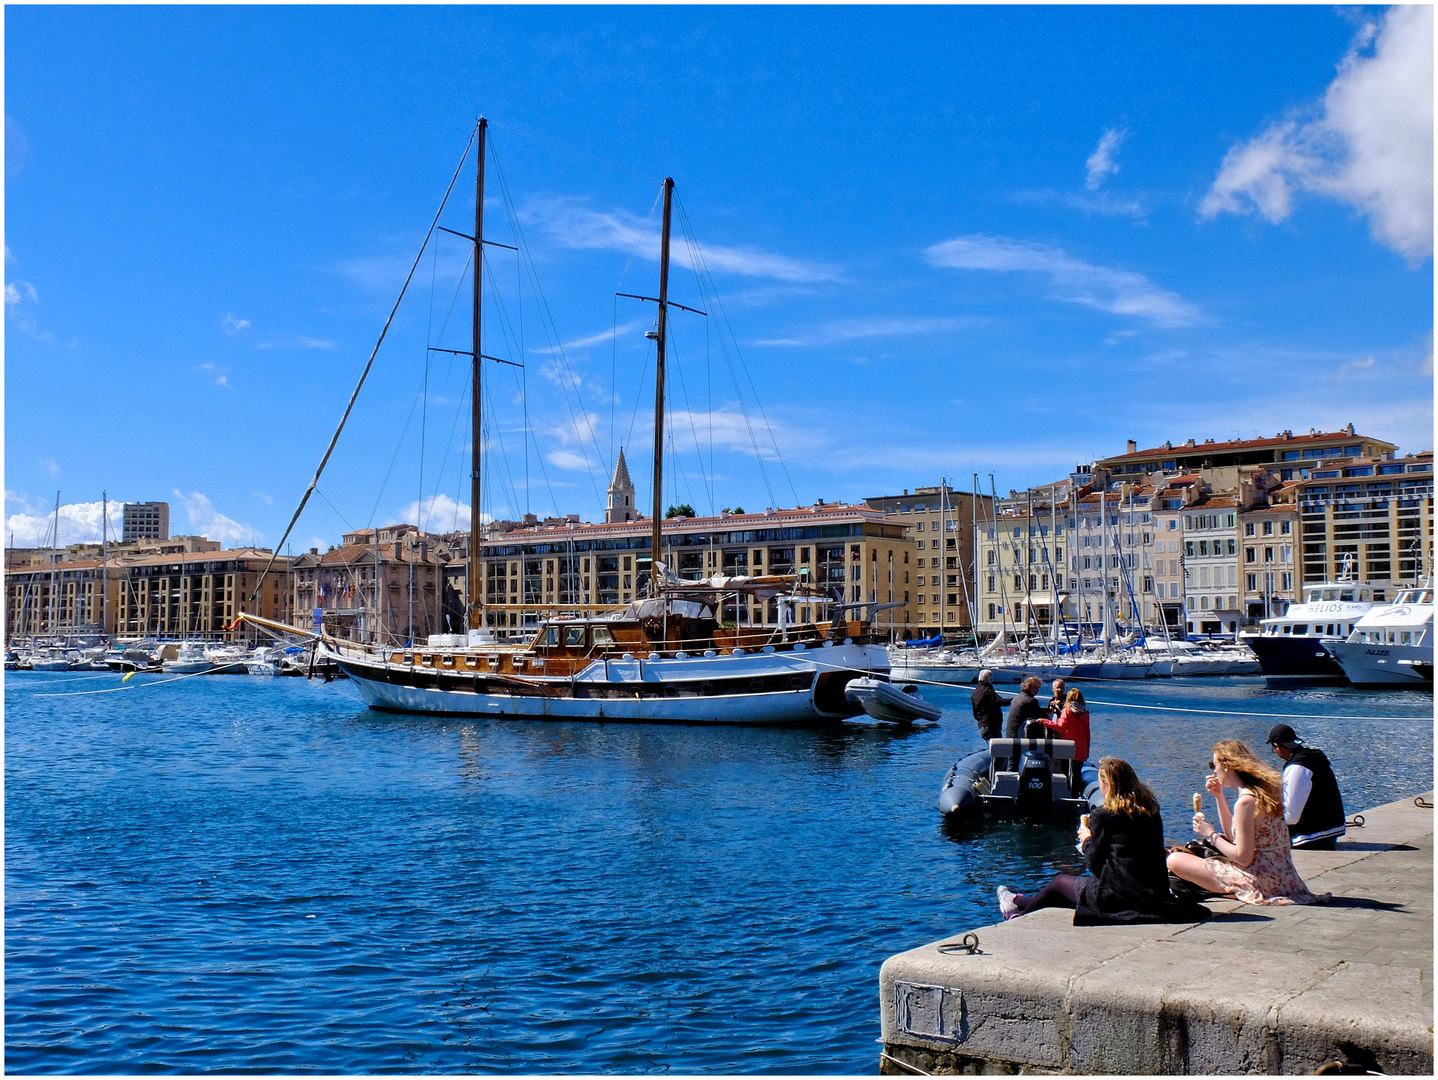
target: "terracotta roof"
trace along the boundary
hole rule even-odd
[[[883,511],[865,505],[843,504],[825,504],[812,506],[742,514],[666,519],[662,527],[665,532],[712,529],[743,529],[803,524],[817,521],[860,518],[877,522],[894,523]],[[558,539],[579,536],[612,535],[645,535],[652,527],[652,518],[644,517],[635,521],[609,523],[601,522],[546,526],[532,526],[490,537],[488,543],[509,543],[521,539]]]
[[[1385,446],[1393,445],[1377,439],[1345,430],[1335,432],[1319,432],[1307,434],[1280,435],[1266,438],[1222,441],[1206,441],[1201,443],[1163,446],[1110,456],[1104,461],[1131,460],[1137,458],[1158,458],[1205,453],[1267,448],[1271,447],[1345,441],[1357,439],[1380,443]]]

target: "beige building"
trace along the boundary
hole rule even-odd
[[[220,544],[200,538],[188,538],[203,542],[203,552],[182,551],[110,554],[108,561],[84,556],[38,565],[8,568],[5,572],[7,639],[39,635],[104,632],[114,637],[190,637],[230,641],[251,636],[246,630],[227,630],[240,610],[250,611],[249,597],[271,553],[262,549],[221,550]],[[288,597],[284,589],[286,559],[278,558],[255,607],[265,618],[284,619],[289,611]]]
[[[878,613],[877,622],[901,637],[913,609],[916,546],[902,526],[871,506],[824,504],[756,513],[668,519],[662,524],[663,561],[681,578],[695,580],[715,575],[738,576],[789,574],[839,600],[897,605]],[[482,560],[487,625],[502,633],[520,634],[552,614],[590,615],[615,610],[646,593],[651,561],[651,527],[648,517],[599,523],[565,523],[524,527],[484,540]],[[725,602],[719,619],[738,625],[769,625],[778,621],[777,603],[733,596]],[[463,568],[451,565],[445,575],[462,582]],[[800,608],[800,619],[816,617]]]
[[[1244,610],[1246,623],[1251,626],[1264,618],[1283,615],[1291,604],[1299,600],[1299,518],[1293,485],[1288,485],[1271,494],[1268,503],[1240,510],[1238,515],[1240,563],[1240,603]]]
[[[1296,435],[1290,430],[1279,432],[1272,437],[1225,441],[1190,439],[1181,444],[1165,443],[1159,447],[1140,450],[1132,439],[1128,441],[1125,453],[1106,458],[1094,464],[1120,480],[1157,473],[1170,474],[1239,466],[1269,466],[1284,480],[1296,478],[1299,470],[1320,459],[1363,456],[1376,457],[1394,453],[1397,445],[1369,436],[1357,434],[1350,423],[1346,428],[1333,432],[1319,432],[1311,428],[1309,433]]]
[[[974,593],[975,517],[982,523],[992,516],[993,499],[986,494],[961,491],[942,485],[905,490],[899,495],[869,497],[864,502],[899,523],[914,546],[914,564],[910,577],[912,604],[902,629],[909,637],[928,637],[940,632],[967,632],[974,624],[974,613],[970,609]]]
[[[463,554],[456,555],[448,541],[420,532],[414,525],[404,524],[347,532],[340,547],[323,553],[314,548],[294,560],[290,575],[293,593],[294,625],[313,630],[321,627],[340,639],[393,644],[426,640],[433,633],[464,633]],[[457,560],[460,573],[457,590],[444,574],[445,567]]]
[[[1320,460],[1290,485],[1299,516],[1302,581],[1309,583],[1335,579],[1347,569],[1388,597],[1403,584],[1413,584],[1433,573],[1433,451],[1397,458],[1392,457]]]

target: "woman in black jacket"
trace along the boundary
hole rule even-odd
[[[1006,919],[1046,906],[1075,907],[1074,925],[1121,923],[1198,922],[1211,914],[1200,904],[1177,900],[1170,891],[1159,803],[1149,788],[1139,780],[1129,762],[1107,756],[1099,762],[1099,782],[1105,805],[1091,814],[1089,827],[1080,826],[1078,836],[1091,876],[1058,875],[1035,896],[1018,895],[1005,887],[998,888],[1000,909]]]

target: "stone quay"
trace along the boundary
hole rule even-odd
[[[1042,909],[1020,918],[974,929],[977,950],[969,952],[962,934],[890,957],[881,968],[882,1073],[897,1075],[1024,1072],[1086,1074],[1310,1074],[1339,1062],[1349,1071],[1433,1075],[1434,819],[1431,793],[1367,811],[1334,851],[1294,851],[1295,865],[1313,892],[1333,894],[1327,905],[1262,907],[1229,900],[1208,901],[1214,917],[1201,924],[1074,927],[1071,909]]]

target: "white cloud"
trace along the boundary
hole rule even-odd
[[[1016,191],[1011,196],[1016,202],[1043,205],[1058,203],[1086,214],[1114,217],[1127,217],[1142,221],[1148,216],[1148,208],[1142,200],[1136,197],[1120,197],[1106,191],[1098,191],[1091,193],[1045,190]]]
[[[593,442],[599,419],[594,412],[583,412],[576,418],[540,428],[541,433],[558,439],[562,447],[581,446]]]
[[[757,415],[746,419],[741,411],[729,407],[706,412],[676,409],[666,424],[680,453],[692,452],[696,436],[703,453],[707,454],[711,438],[716,451],[733,452],[753,457],[757,448],[758,456],[766,460],[776,460],[775,444],[786,459],[795,460],[826,445],[828,441],[815,430],[790,426],[771,418],[767,427]],[[652,438],[652,421],[643,445],[649,445]]]
[[[201,535],[224,543],[247,542],[259,539],[263,535],[248,524],[243,524],[217,511],[208,497],[196,491],[186,495],[178,489],[173,489],[175,495],[183,505],[193,535]]]
[[[4,285],[4,295],[6,316],[23,332],[41,341],[52,342],[54,339],[52,334],[40,330],[31,309],[39,305],[38,293],[30,282],[17,279]]]
[[[1198,309],[1174,293],[1162,289],[1140,274],[1091,264],[1070,255],[1054,246],[1007,238],[971,235],[937,243],[925,250],[930,264],[946,268],[1000,272],[1032,272],[1046,276],[1057,298],[1117,314],[1143,319],[1161,327],[1171,328],[1195,324],[1202,319]]]
[[[240,318],[231,313],[227,312],[221,320],[221,329],[227,334],[232,335],[251,326],[250,320]]]
[[[13,533],[15,546],[32,547],[48,545],[55,514],[53,503],[47,508],[43,503],[7,490],[5,496],[7,507],[17,507],[16,512],[7,515],[5,542],[9,543]],[[58,529],[60,546],[84,542],[99,542],[102,538],[101,528],[103,500],[90,503],[65,504],[60,507]],[[121,503],[110,500],[108,538],[118,539],[121,521]]]
[[[337,344],[329,340],[303,336],[275,337],[257,344],[256,348],[264,350],[299,348],[330,350],[335,350],[339,348]]]
[[[226,389],[232,389],[228,382],[226,371],[215,364],[207,362],[197,365],[197,370],[204,371],[213,378],[214,384]]]
[[[412,502],[402,509],[397,517],[385,522],[385,524],[407,523],[416,525],[426,532],[441,533],[469,529],[471,505],[454,499],[443,493],[432,497]],[[488,514],[483,520],[489,520]]]
[[[1108,177],[1118,173],[1120,168],[1114,159],[1127,134],[1126,130],[1110,128],[1104,131],[1094,152],[1086,161],[1086,187],[1090,190],[1097,190]]]
[[[543,377],[555,385],[570,390],[577,390],[582,384],[582,379],[578,374],[555,358],[543,363],[540,368],[540,372]]]
[[[50,458],[44,458],[39,460],[39,465],[45,469],[52,477],[58,475],[61,471],[61,465],[52,457]]]
[[[1433,254],[1433,9],[1430,5],[1391,6],[1381,21],[1362,26],[1322,100],[1275,123],[1254,139],[1229,149],[1212,187],[1200,204],[1200,217],[1210,219],[1221,213],[1257,213],[1274,223],[1291,215],[1294,194],[1304,192],[1345,202],[1366,216],[1374,239],[1415,263]]]
[[[645,221],[624,210],[600,211],[590,209],[581,199],[561,198],[552,200],[531,202],[519,211],[520,220],[526,224],[536,224],[555,242],[571,248],[635,252],[652,261],[659,259],[659,237],[657,229],[647,226]],[[830,265],[787,257],[754,249],[705,245],[700,249],[703,262],[711,271],[794,282],[836,281],[840,278],[839,268]],[[673,245],[671,258],[678,262],[692,267],[691,251],[686,243],[677,240]]]
[[[791,337],[758,340],[753,343],[757,346],[812,346],[833,344],[857,340],[930,334],[955,331],[972,324],[974,320],[950,318],[900,317],[879,317],[838,320],[815,327]]]
[[[546,454],[546,460],[560,468],[575,471],[590,471],[590,466],[587,458],[567,450],[556,450]]]
[[[581,350],[600,344],[608,344],[617,337],[621,339],[649,323],[645,320],[638,318],[617,326],[610,330],[605,330],[553,346],[532,347],[530,353],[545,354],[561,351],[570,352]]]

